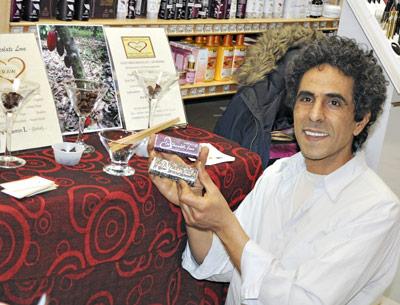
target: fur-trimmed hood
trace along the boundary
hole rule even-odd
[[[280,28],[267,30],[257,39],[256,43],[248,48],[244,64],[240,67],[236,74],[236,78],[240,86],[241,85],[251,85],[264,78],[264,76],[273,70],[277,68],[277,62],[285,55],[289,48],[300,48],[307,43],[324,36],[320,31],[300,26],[287,26]]]

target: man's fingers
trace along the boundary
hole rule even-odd
[[[154,148],[155,136],[155,134],[154,134],[150,135],[150,136],[147,147],[148,154],[150,155],[151,151],[152,152]]]
[[[204,187],[206,191],[207,192],[214,191],[216,188],[216,186],[209,175],[205,169],[204,164],[200,162],[197,165],[198,173],[198,177],[200,182]]]
[[[184,181],[179,179],[177,183],[179,192],[179,201],[191,207],[195,208],[199,206],[199,203],[202,199],[202,197],[194,193],[190,186]]]
[[[209,151],[208,147],[201,147],[201,149],[199,155],[198,161],[204,164],[206,164],[206,163],[208,156]]]

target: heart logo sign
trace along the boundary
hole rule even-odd
[[[26,65],[24,61],[21,58],[17,57],[13,57],[6,60],[0,60],[0,79],[3,79],[12,83],[15,79],[19,77],[25,70],[26,69]]]
[[[130,41],[129,43],[128,41],[128,46],[134,50],[138,51],[136,52],[140,52],[142,51],[147,47],[147,43],[143,41]]]

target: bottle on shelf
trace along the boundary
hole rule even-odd
[[[244,63],[246,52],[246,47],[244,43],[244,34],[237,34],[233,52],[233,53],[232,74],[236,72],[240,66]]]
[[[66,21],[72,21],[73,18],[75,13],[74,12],[74,4],[75,0],[57,0],[56,11],[56,19]]]
[[[237,18],[245,18],[246,12],[246,10],[247,0],[237,0],[236,17]]]
[[[186,36],[182,42],[184,43],[191,44],[195,43],[194,42],[193,37],[191,36],[187,36],[187,38]]]
[[[127,8],[127,12],[126,17],[128,19],[135,19],[136,13],[135,15],[136,4],[136,0],[128,0]]]
[[[193,84],[195,81],[195,72],[196,74],[195,66],[196,60],[194,55],[192,54],[191,53],[188,57],[187,67],[186,72],[186,83],[191,84]]]
[[[13,22],[17,22],[21,20],[22,14],[22,4],[23,6],[22,0],[12,0],[11,4],[10,15],[10,21]]]
[[[274,0],[264,0],[263,14],[263,18],[271,18],[273,17],[274,5]]]
[[[219,35],[215,35],[214,38],[214,46],[218,46],[217,47],[221,45],[221,36]]]
[[[233,51],[234,48],[232,44],[232,35],[228,34],[224,36],[222,45],[219,46],[217,52],[217,58],[215,76],[215,80],[221,81],[224,80],[231,80],[232,74]]]
[[[322,16],[323,7],[323,3],[324,4],[322,0],[312,0],[311,3],[309,12],[310,16],[310,18],[318,18]]]
[[[213,81],[215,77],[215,73],[217,56],[217,51],[218,47],[214,45],[214,37],[213,35],[209,35],[208,37],[207,35],[207,40],[206,45],[205,45],[208,50],[207,66],[204,81],[209,82],[209,81]]]
[[[22,9],[23,13],[22,15],[24,20],[29,21],[39,21],[40,11],[40,0],[23,0],[23,5]]]
[[[203,36],[196,36],[195,39],[194,45],[198,47],[203,47],[204,45],[203,40]]]
[[[90,0],[75,0],[75,5],[74,10],[75,10],[74,14],[74,18],[75,20],[88,21],[90,16]]]

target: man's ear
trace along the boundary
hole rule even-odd
[[[370,119],[371,115],[371,114],[369,111],[368,113],[364,115],[363,119],[357,122],[355,127],[353,133],[354,136],[358,136],[362,131],[364,128],[368,123]]]

